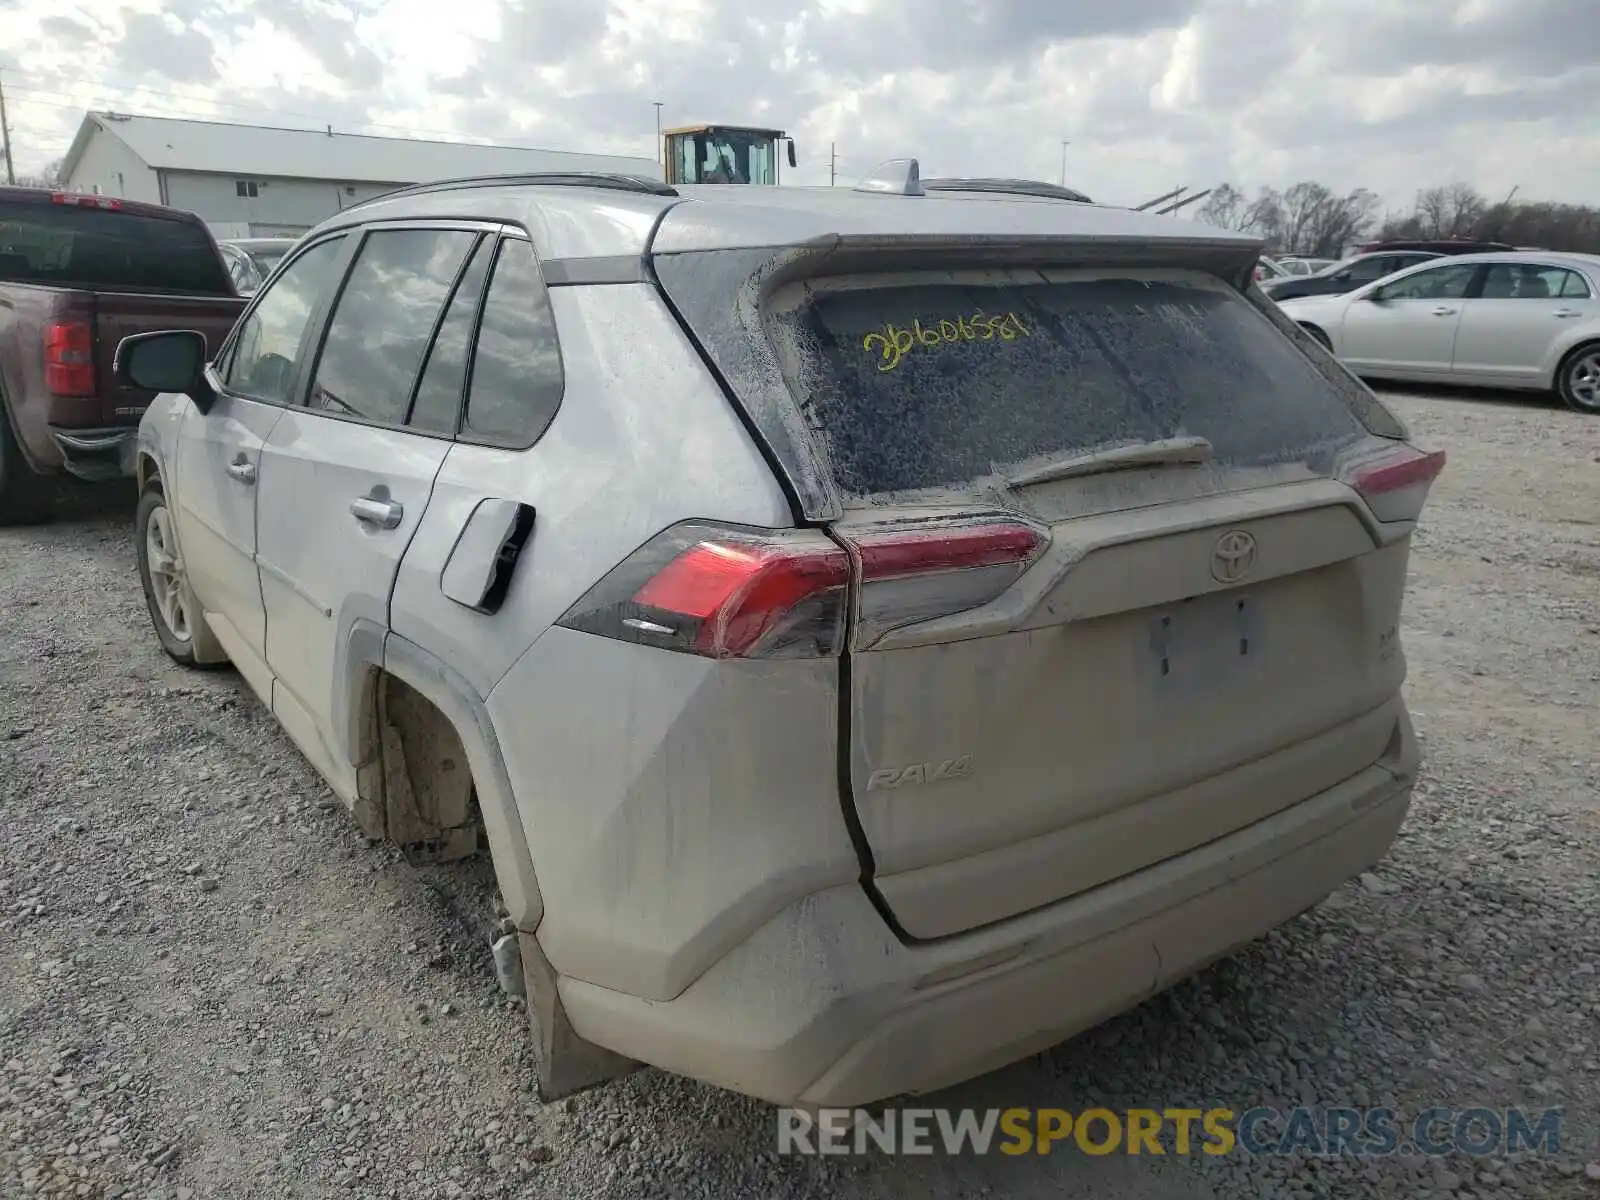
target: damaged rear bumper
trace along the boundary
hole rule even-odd
[[[780,1104],[847,1106],[938,1089],[1036,1053],[1133,1006],[1307,909],[1385,856],[1408,810],[1418,755],[1409,720],[1402,718],[1399,762],[1374,766],[1284,812],[1131,876],[1002,924],[929,943],[905,946],[888,932],[858,885],[809,895],[780,914],[669,1003],[646,1000],[569,978],[559,980],[560,998],[578,1036],[639,1060]]]

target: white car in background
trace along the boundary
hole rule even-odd
[[[1316,338],[1357,375],[1400,380],[1555,392],[1573,410],[1600,416],[1600,256],[1573,253],[1509,252],[1454,256],[1417,265],[1345,294],[1281,300],[1282,311]]]
[[[1318,258],[1286,257],[1276,259],[1276,264],[1284,274],[1297,277],[1309,277],[1337,264],[1338,260]]]

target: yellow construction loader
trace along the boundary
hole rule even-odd
[[[786,143],[788,164],[792,169],[796,164],[794,141],[780,130],[738,126],[701,124],[664,130],[665,182],[669,184],[748,184],[774,186],[779,182],[778,145]]]

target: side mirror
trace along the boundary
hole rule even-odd
[[[204,336],[196,331],[162,331],[125,337],[118,345],[113,362],[113,375],[119,385],[139,390],[187,395],[202,412],[208,411],[215,399],[215,394],[205,376],[208,349]]]
[[[796,167],[796,155],[794,141],[790,138],[787,142],[787,157],[788,165],[792,168]]]

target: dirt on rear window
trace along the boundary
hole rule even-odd
[[[1209,439],[1219,464],[1245,467],[1294,462],[1330,463],[1335,452],[1365,436],[1365,429],[1321,372],[1235,289],[1199,273],[1177,272],[1111,278],[1057,271],[1052,278],[930,276],[814,281],[786,288],[768,312],[769,327],[790,385],[812,430],[824,443],[837,485],[847,494],[867,496],[949,487],[1005,473],[1017,465],[1122,443],[1191,436]]]

